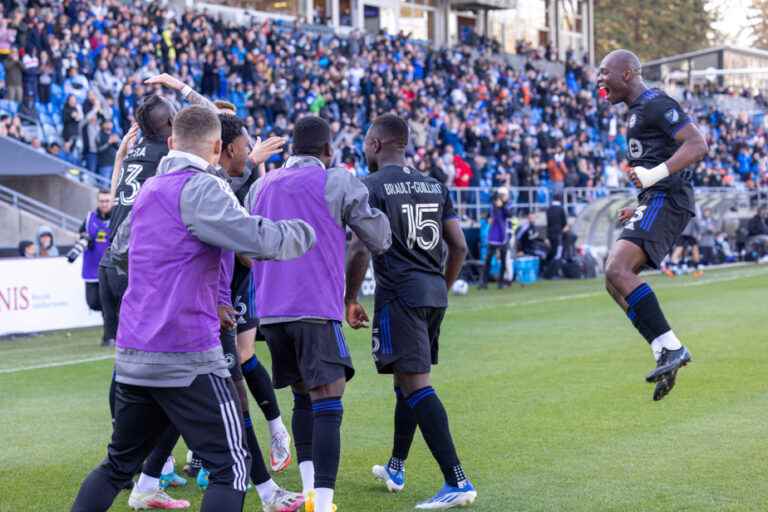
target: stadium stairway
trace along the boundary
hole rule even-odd
[[[59,247],[72,245],[77,238],[77,232],[82,220],[50,207],[32,198],[0,185],[0,251],[5,255],[16,255],[19,242],[23,240],[35,241],[39,226],[49,226],[53,231],[55,244]]]

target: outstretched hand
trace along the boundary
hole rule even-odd
[[[255,165],[259,165],[267,161],[270,157],[283,151],[283,148],[288,140],[283,137],[271,137],[263,142],[259,137],[249,155],[249,160]]]
[[[370,321],[368,316],[363,306],[356,302],[351,302],[346,305],[346,319],[349,326],[354,329],[367,328],[369,327]]]

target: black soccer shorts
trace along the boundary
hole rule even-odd
[[[235,311],[237,325],[236,328],[238,334],[258,327],[258,320],[255,315],[256,311],[255,298],[255,292],[250,272],[244,275],[237,273],[233,282],[233,307]]]
[[[669,199],[666,193],[660,192],[645,197],[635,211],[634,215],[625,225],[618,239],[630,241],[643,249],[648,259],[647,266],[658,270],[662,261],[672,250],[689,221],[693,215],[687,210],[680,208]]]
[[[272,371],[274,387],[278,389],[302,382],[308,390],[332,383],[342,378],[348,381],[352,379],[355,372],[340,321],[317,321],[298,321],[261,325],[260,330],[265,335],[272,359]]]
[[[243,376],[236,343],[236,329],[220,329],[220,339],[225,358],[233,381],[238,381],[243,379]]]
[[[438,360],[440,327],[445,314],[445,308],[427,307],[409,307],[397,299],[377,307],[374,316],[372,331],[372,355],[378,372],[382,374],[403,373],[430,373],[432,365],[436,365]]]

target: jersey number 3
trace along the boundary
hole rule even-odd
[[[121,205],[128,206],[134,202],[140,190],[140,183],[136,180],[143,169],[143,166],[138,164],[129,164],[125,170],[125,177],[124,184],[130,187],[130,191],[122,190],[119,194],[119,201]]]
[[[438,203],[426,203],[424,204],[406,204],[402,205],[402,212],[406,216],[407,230],[408,230],[406,243],[409,249],[413,248],[414,244],[425,251],[429,251],[437,247],[440,240],[439,223],[435,220],[427,218],[427,214],[440,212]],[[424,237],[425,231],[431,231],[431,236]]]
[[[633,230],[635,229],[635,223],[643,219],[647,205],[639,205],[635,210],[633,215],[627,223],[625,224],[624,229]]]

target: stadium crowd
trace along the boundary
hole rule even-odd
[[[348,38],[274,21],[259,21],[247,26],[227,24],[202,13],[175,13],[154,3],[125,4],[116,0],[39,2],[24,9],[7,0],[0,21],[0,87],[5,101],[0,102],[0,134],[24,139],[37,149],[108,176],[120,136],[132,123],[133,109],[143,96],[154,90],[142,80],[164,71],[175,75],[205,95],[233,102],[253,136],[288,135],[297,117],[315,112],[333,121],[335,162],[360,175],[367,172],[361,148],[364,132],[375,115],[395,110],[409,118],[413,141],[412,166],[456,187],[526,186],[548,187],[556,193],[565,186],[594,187],[625,187],[626,132],[619,114],[597,99],[594,71],[569,58],[564,79],[548,75],[533,64],[548,53],[532,51],[530,45],[520,44],[518,50],[529,59],[522,70],[510,63],[493,42],[479,37],[449,49],[434,49],[401,35],[368,37],[354,31]],[[763,125],[757,126],[747,114],[734,117],[709,106],[694,111],[712,149],[695,174],[697,185],[752,187],[768,184],[768,153]],[[46,141],[24,130],[17,111],[41,120],[49,135]],[[268,165],[280,166],[282,156],[276,156]]]

